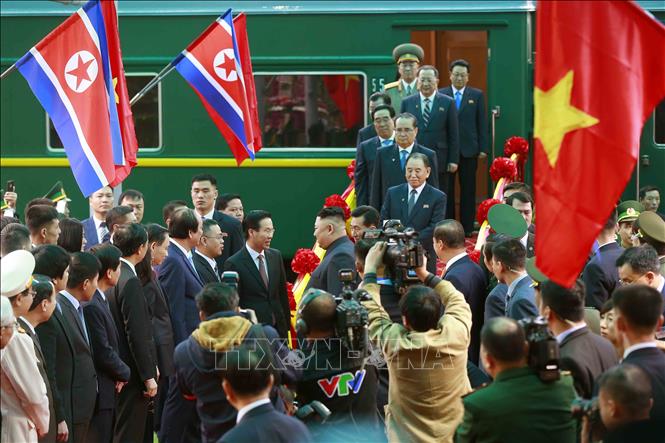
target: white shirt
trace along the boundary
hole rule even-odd
[[[606,242],[602,244],[599,244],[598,246],[598,250],[604,246],[609,244],[616,243],[616,241],[612,240],[607,242]]]
[[[97,289],[97,293],[100,294],[100,295],[105,302],[107,300],[105,295],[103,291],[99,289]]]
[[[213,219],[213,217],[215,210],[214,205],[210,212],[206,214],[201,216],[204,219]]]
[[[258,400],[247,405],[238,410],[237,415],[236,423],[239,423],[244,416],[245,415],[250,411],[264,404],[266,404],[270,403],[270,399],[268,398],[264,398],[259,400]]]
[[[416,87],[417,81],[417,79],[413,79],[415,80],[411,83],[407,83],[403,80],[401,79],[403,90],[405,91],[407,90],[407,86],[410,86],[411,88],[411,92],[412,94],[417,91]]]
[[[456,255],[449,260],[446,265],[446,270],[450,269],[451,266],[457,261],[468,255],[466,252],[459,253],[461,254]]]
[[[394,142],[395,134],[393,130],[393,133],[390,138],[386,139],[383,138],[379,136],[378,135],[381,145],[383,145],[383,142],[387,140],[393,142]]]
[[[665,277],[662,277],[661,275],[661,282],[659,286],[657,288],[658,292],[663,293],[663,289],[665,286]]]
[[[258,258],[260,255],[263,256],[264,265],[266,270],[266,275],[268,274],[266,257],[265,256],[265,251],[260,253],[254,250],[246,243],[246,247],[251,257],[257,268],[258,271],[259,269],[259,262]]]
[[[109,227],[107,226],[103,229],[100,224],[105,223],[105,220],[99,220],[93,215],[92,219],[94,221],[97,234],[98,241],[101,243],[105,234],[109,232],[108,229]]]
[[[77,312],[80,305],[80,303],[74,296],[67,292],[67,291],[64,290],[60,292],[74,307]]]
[[[421,186],[417,188],[413,188],[410,186],[408,186],[409,190],[408,199],[410,199],[412,191],[415,190],[416,192],[415,198],[415,202],[417,202],[418,199],[424,188],[426,184],[426,182],[421,185]]]
[[[575,326],[563,332],[556,336],[556,339],[559,344],[561,344],[565,338],[574,332],[583,328],[587,326],[586,323],[582,322],[582,323]]]
[[[135,275],[137,275],[134,264],[133,264],[124,258],[122,257],[120,257],[120,261],[127,264],[130,268],[134,274]]]
[[[217,263],[215,260],[215,259],[210,258],[199,251],[197,250],[195,250],[195,254],[196,252],[197,254],[205,259],[213,270],[217,269]]]
[[[657,346],[655,341],[651,341],[649,342],[639,343],[631,346],[624,350],[623,359],[627,358],[629,354],[637,350],[641,349],[652,348],[656,348]]]
[[[23,316],[19,317],[22,319],[34,335],[36,332],[34,328],[30,322],[25,318]]]
[[[433,108],[433,105],[434,99],[436,95],[436,90],[431,96],[427,97],[425,97],[422,93],[418,94],[420,95],[421,113],[424,112],[425,108],[425,98],[429,99],[430,115]]]
[[[188,251],[181,245],[172,238],[169,238],[170,243],[174,245],[189,259],[192,257],[191,252],[192,251]]]

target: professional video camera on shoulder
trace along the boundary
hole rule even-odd
[[[399,220],[388,220],[384,222],[383,229],[370,229],[365,231],[363,238],[371,240],[386,241],[386,251],[383,258],[383,262],[393,281],[393,285],[396,291],[401,295],[405,294],[409,286],[420,283],[415,273],[415,269],[422,266],[424,262],[424,250],[418,239],[418,232],[411,228],[405,228]]]
[[[359,357],[363,358],[369,355],[369,343],[368,326],[369,322],[368,311],[360,302],[372,298],[365,289],[359,289],[354,291],[352,285],[355,279],[354,272],[349,269],[343,269],[339,271],[339,278],[342,283],[342,289],[339,296],[334,299],[337,301],[335,328],[337,336],[341,339],[343,344],[349,351],[353,351]]]
[[[559,346],[555,338],[549,329],[547,320],[540,316],[520,319],[518,322],[524,330],[527,341],[529,346],[528,361],[529,366],[536,372],[541,380],[545,382],[551,382],[560,379],[559,360]]]

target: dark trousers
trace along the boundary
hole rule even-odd
[[[73,424],[73,439],[70,440],[74,443],[88,443],[88,433],[90,422],[85,423]]]
[[[478,157],[467,158],[461,156],[458,171],[460,186],[460,221],[464,229],[465,233],[470,234],[474,229],[474,223],[476,208],[476,174],[478,162]],[[451,187],[452,200],[454,204],[454,181]]]
[[[146,425],[149,403],[149,399],[144,396],[143,384],[132,378],[128,384],[124,386],[118,397],[116,420],[114,431],[114,443],[131,443],[143,441]]]
[[[455,174],[451,174],[447,172],[443,172],[439,171],[439,189],[446,194],[447,200],[446,213],[445,215],[446,219],[454,219],[454,210],[455,206],[454,191],[454,181],[452,188],[451,183],[455,176]],[[443,170],[445,171],[448,165],[445,165]]]
[[[90,442],[107,443],[111,443],[113,436],[113,430],[114,409],[103,409],[101,410],[97,410],[93,416],[88,433],[88,438]]]
[[[162,413],[159,435],[158,433],[159,440],[168,443],[174,442],[187,443],[197,443],[201,441],[201,436],[200,421],[196,407],[196,401],[185,399],[180,389],[174,376],[170,381],[168,389],[168,395]]]

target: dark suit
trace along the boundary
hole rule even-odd
[[[489,293],[485,301],[484,318],[484,322],[495,317],[505,316],[506,310],[506,298],[508,286],[502,283],[498,283]]]
[[[376,130],[373,123],[370,124],[362,128],[358,131],[356,146],[358,146],[365,141],[377,136]]]
[[[114,441],[118,443],[129,441],[142,441],[146,425],[149,399],[144,396],[145,381],[156,377],[156,352],[152,335],[151,320],[147,304],[140,281],[127,263],[121,262],[121,274],[116,286],[107,291],[106,295],[119,335],[119,353],[121,358],[130,368],[131,374],[128,384],[124,386],[118,398],[116,423],[114,433]]]
[[[220,282],[220,274],[213,269],[208,261],[200,254],[195,251],[192,251],[192,255],[194,263],[195,268],[201,280],[204,285],[208,283]],[[217,270],[222,269],[218,267]]]
[[[290,321],[290,311],[286,286],[286,274],[280,251],[271,248],[264,251],[266,269],[268,276],[268,286],[267,289],[259,273],[258,268],[247,248],[243,247],[240,251],[229,258],[225,264],[225,271],[236,271],[239,275],[238,292],[240,300],[240,307],[254,310],[259,322],[275,327],[281,337],[287,337]]]
[[[237,219],[219,211],[215,210],[213,214],[213,218],[219,225],[223,233],[227,234],[224,240],[223,254],[216,258],[218,265],[218,269],[223,269],[224,262],[232,255],[241,249],[244,245],[244,238],[241,223]]]
[[[49,404],[49,426],[47,434],[43,437],[39,439],[40,443],[44,442],[53,443],[56,441],[56,432],[57,426],[54,405],[53,394],[46,369],[46,361],[40,345],[39,337],[37,335],[31,328],[27,321],[20,317],[17,320],[20,326],[30,338],[31,338],[37,359],[36,363],[40,374],[45,384],[47,396]]]
[[[84,233],[84,236],[86,240],[85,251],[102,242],[102,240],[98,238],[98,235],[93,216],[82,221]]]
[[[72,327],[63,316],[60,306],[56,308],[48,321],[38,325],[35,329],[39,338],[42,351],[44,358],[46,371],[52,391],[56,425],[64,420],[69,430],[69,442],[73,441],[72,406],[72,391],[74,383],[75,368],[74,355],[75,351],[72,340]]]
[[[160,266],[158,272],[158,279],[169,303],[174,334],[174,339],[176,345],[187,338],[199,323],[198,309],[196,306],[195,297],[202,289],[203,283],[185,255],[175,244],[171,243],[168,248],[168,256]]]
[[[382,147],[380,138],[377,136],[363,142],[357,147],[356,158],[356,162],[354,174],[354,181],[356,196],[356,206],[368,205],[370,201],[372,177],[377,150]]]
[[[650,379],[652,386],[652,391],[653,405],[650,414],[651,419],[665,421],[665,352],[657,348],[653,347],[651,348],[645,348],[636,350],[630,353],[627,357],[623,359],[622,364],[632,364],[639,367],[646,372]]]
[[[338,296],[342,288],[338,273],[342,269],[355,269],[355,264],[354,245],[346,235],[334,241],[327,249],[322,261],[312,273],[308,284],[306,290],[313,287],[330,293]]]
[[[435,151],[438,159],[439,188],[448,195],[450,178],[455,176],[447,172],[448,163],[459,164],[460,160],[458,123],[456,106],[453,99],[443,94],[437,92],[434,96],[428,124],[425,124],[422,114],[420,93],[403,99],[401,106],[401,112],[409,112],[417,118],[418,133],[416,138],[417,143]],[[454,209],[449,200],[448,205],[448,215]]]
[[[432,238],[434,227],[445,218],[446,196],[443,192],[426,183],[417,199],[411,214],[408,214],[408,201],[411,188],[405,183],[388,189],[381,211],[381,217],[383,221],[391,219],[399,219],[405,227],[410,227],[418,232],[418,239],[428,254],[427,267],[430,272],[436,272],[436,255],[434,251]]]
[[[456,289],[462,293],[470,307],[472,315],[471,341],[468,349],[470,361],[478,365],[480,346],[480,332],[484,322],[484,311],[485,305],[487,281],[484,273],[480,266],[471,260],[467,254],[465,256],[457,260],[448,268],[443,276],[444,280],[450,281]]]
[[[383,204],[386,193],[389,188],[406,182],[405,172],[401,167],[399,147],[395,144],[389,147],[380,148],[376,153],[370,191],[370,205],[380,211]],[[432,168],[427,182],[435,188],[439,189],[438,164],[437,155],[434,151],[416,143],[414,143],[411,153],[420,153],[425,154],[428,158]]]
[[[590,261],[586,265],[582,274],[582,278],[586,288],[586,293],[585,306],[592,307],[600,310],[604,304],[611,296],[612,292],[619,286],[619,278],[616,263],[617,258],[621,255],[624,249],[615,242],[601,246]]]
[[[618,360],[614,346],[606,339],[593,333],[586,326],[567,335],[560,344],[560,364],[562,369],[570,371],[573,377],[576,391],[581,397],[589,399],[592,397],[594,385],[600,375],[604,372],[617,364]]]
[[[530,258],[535,256],[535,234],[530,232],[528,234],[526,248],[526,258]]]
[[[457,111],[459,134],[460,158],[458,173],[460,182],[460,218],[466,233],[472,232],[475,213],[476,172],[479,152],[488,153],[488,138],[487,115],[485,107],[483,90],[466,86],[462,95],[460,107]],[[455,208],[454,195],[454,179],[449,183],[450,206]],[[438,90],[443,94],[455,99],[452,85]]]
[[[506,316],[516,320],[518,320],[529,317],[538,316],[539,314],[535,301],[535,296],[533,288],[530,286],[533,282],[529,276],[527,275],[519,281],[511,293],[506,296]]]
[[[111,442],[113,433],[113,420],[116,403],[116,397],[115,382],[120,381],[127,382],[130,377],[130,368],[122,360],[119,355],[119,335],[108,304],[98,290],[93,296],[92,300],[84,306],[84,314],[94,355],[93,358],[98,378],[98,389],[99,393],[97,406],[92,420],[90,434],[92,440],[102,442]]]
[[[69,433],[73,432],[73,442],[79,442],[84,443],[88,441],[89,426],[94,413],[97,397],[97,377],[91,348],[85,335],[89,336],[85,326],[81,321],[78,312],[72,303],[62,294],[57,294],[58,302],[62,309],[63,318],[71,325],[71,336],[74,352],[74,381],[72,385],[72,404],[73,414],[72,419],[73,427]]]
[[[311,442],[311,437],[307,428],[301,421],[293,417],[286,415],[275,410],[271,403],[267,403],[249,410],[235,427],[222,436],[218,443],[237,443],[269,441],[275,443],[296,443]]]

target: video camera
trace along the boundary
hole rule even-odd
[[[528,364],[538,375],[542,382],[551,382],[560,379],[559,362],[559,345],[549,329],[547,322],[542,316],[520,319],[518,322],[524,330],[527,341],[529,345]]]
[[[364,289],[353,290],[354,272],[349,269],[343,269],[339,271],[339,278],[342,285],[342,289],[339,296],[335,298],[337,304],[335,326],[336,334],[347,349],[358,353],[358,357],[363,358],[370,355],[369,346],[368,323],[369,325],[368,311],[360,302],[371,298],[370,294]]]
[[[363,239],[381,241],[385,241],[387,245],[386,251],[383,258],[383,262],[387,269],[390,273],[393,281],[393,285],[398,294],[402,295],[405,294],[409,286],[420,282],[415,273],[415,269],[423,265],[424,249],[417,239],[419,233],[412,228],[405,228],[399,220],[387,220],[384,224],[382,229],[369,229],[364,232]]]

